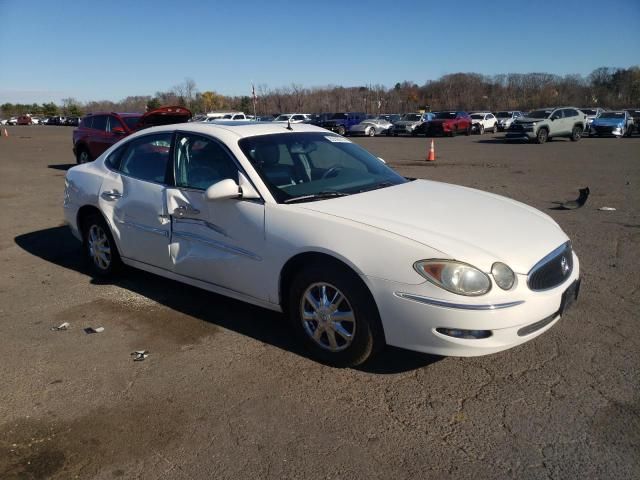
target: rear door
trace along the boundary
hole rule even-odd
[[[113,152],[105,162],[110,170],[101,187],[99,201],[101,209],[106,215],[118,242],[121,256],[170,271],[169,252],[168,248],[171,224],[166,208],[167,173],[170,162],[170,154],[173,133],[164,132],[135,138]]]
[[[260,280],[260,273],[265,246],[264,223],[264,204],[262,200],[229,199],[212,201],[206,199],[205,192],[208,187],[224,179],[232,179],[238,183],[240,168],[232,154],[215,138],[189,133],[177,132],[174,157],[174,187],[167,190],[167,209],[172,221],[172,230],[170,242],[170,261],[174,272],[220,286],[258,298],[268,300],[266,290]]]
[[[109,141],[109,134],[107,133],[108,123],[108,115],[94,115],[92,122],[92,127],[89,135],[88,144],[89,152],[92,158],[97,158],[113,144],[113,143]]]

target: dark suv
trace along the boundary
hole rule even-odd
[[[350,127],[359,123],[366,119],[365,113],[359,112],[340,112],[332,114],[331,118],[321,123],[319,126],[337,133],[344,136],[349,131]]]
[[[171,106],[169,107],[161,107],[144,114],[134,113],[101,112],[89,114],[82,118],[78,127],[73,130],[73,151],[78,163],[85,163],[94,160],[110,147],[121,139],[143,128],[153,126],[187,122],[192,116],[190,111],[183,107]]]

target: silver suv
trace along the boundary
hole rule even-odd
[[[526,116],[516,119],[509,128],[506,135],[506,139],[527,139],[541,144],[546,142],[548,139],[558,137],[567,137],[574,141],[578,141],[581,137],[587,123],[587,116],[577,108],[573,107],[561,107],[557,108],[549,108],[536,110],[529,112]]]
[[[498,131],[503,131],[507,130],[511,125],[515,119],[522,117],[522,112],[518,111],[498,111],[495,115],[497,119],[497,123],[496,123]]]

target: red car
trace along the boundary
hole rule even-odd
[[[431,136],[439,134],[453,136],[459,133],[463,133],[467,135],[471,135],[472,125],[472,120],[470,116],[467,112],[457,111],[443,111],[439,112],[435,112],[433,119],[420,125],[415,132],[416,134],[421,133],[427,136]]]
[[[110,147],[123,138],[141,129],[153,126],[187,122],[193,116],[187,108],[176,106],[166,106],[148,112],[144,114],[134,113],[101,112],[89,114],[83,117],[78,127],[73,130],[73,151],[78,163],[85,163],[94,160]]]

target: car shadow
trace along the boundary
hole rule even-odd
[[[131,291],[148,298],[166,307],[176,311],[272,345],[300,356],[309,358],[292,334],[283,315],[277,312],[255,306],[156,275],[128,267],[123,274],[109,279],[93,278],[84,257],[79,242],[71,233],[67,226],[58,226],[17,236],[14,240],[17,245],[30,254],[57,265],[86,275],[92,284],[112,284]],[[360,371],[379,374],[394,374],[421,368],[437,361],[439,357],[388,347],[375,358],[356,368]]]
[[[49,164],[47,167],[51,169],[66,171],[70,169],[72,167],[78,165],[75,163],[69,163],[67,164]]]

